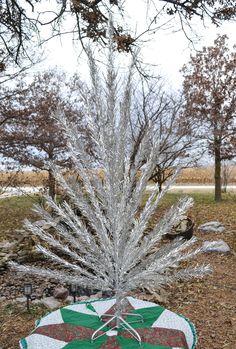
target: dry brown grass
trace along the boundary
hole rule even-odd
[[[48,176],[47,171],[37,171],[39,172],[33,171],[26,171],[16,172],[12,171],[6,172],[1,171],[0,174],[0,185],[3,186],[9,185],[12,186],[43,186],[46,184]]]
[[[186,184],[210,184],[214,183],[214,171],[213,167],[201,167],[197,168],[187,168],[182,170],[180,175],[178,179],[177,178],[177,183]]]
[[[26,171],[22,172],[0,172],[0,186],[8,185],[15,186],[46,186],[48,176],[47,171],[37,171],[39,172],[31,171]],[[196,167],[194,168],[189,168],[183,169],[177,181],[178,184],[214,184],[214,167]],[[231,166],[229,170],[228,183],[232,184],[236,184],[236,166]],[[99,176],[103,176],[102,170],[98,170],[97,172]],[[69,172],[65,175],[72,174]]]
[[[214,168],[212,167],[198,167],[194,168],[189,168],[183,169],[178,179],[177,178],[177,183],[186,184],[214,184]],[[228,170],[228,183],[232,184],[236,182],[236,166],[230,166]]]
[[[46,171],[21,171],[17,172],[11,171],[8,172],[0,171],[0,187],[9,186],[33,186],[31,187],[40,186],[45,186],[47,185],[48,177],[48,172]],[[65,172],[64,173],[65,177],[72,176],[73,176],[78,179],[79,177],[75,172],[71,171],[67,171]],[[97,174],[102,177],[103,175],[102,171],[101,170],[97,170]]]

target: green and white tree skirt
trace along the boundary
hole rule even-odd
[[[125,329],[111,330],[114,324],[110,324],[101,330],[97,339],[91,340],[92,334],[105,323],[106,314],[114,314],[115,299],[97,300],[86,302],[76,303],[57,310],[47,315],[37,322],[37,326],[33,332],[27,337],[20,341],[20,349],[27,349],[113,349],[194,349],[196,344],[196,333],[193,325],[189,320],[154,303],[144,301],[130,297],[129,296],[125,312],[142,315],[144,322],[134,321],[132,316],[125,317],[126,322],[132,322],[132,326],[141,338],[141,344]]]

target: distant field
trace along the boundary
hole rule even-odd
[[[23,172],[0,172],[0,186],[8,185],[11,186],[44,186],[47,181],[47,172],[45,171],[36,172],[32,171],[25,171]],[[198,168],[191,168],[183,169],[180,175],[177,180],[177,184],[214,184],[214,171],[213,167],[200,167]],[[236,166],[231,166],[228,170],[228,183],[232,184],[236,184]]]
[[[178,178],[176,182],[179,184],[214,184],[214,168],[212,167],[201,167],[197,168],[187,168],[182,170],[182,172]],[[227,182],[231,184],[236,184],[236,166],[230,166],[227,170]],[[223,169],[222,171],[222,176],[223,174]]]
[[[47,175],[48,177],[47,171],[42,171],[38,172],[32,171],[16,172],[11,171],[7,172],[0,172],[0,186],[6,186],[4,185],[13,186],[43,186],[46,184],[47,180]]]

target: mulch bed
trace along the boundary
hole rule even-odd
[[[196,222],[201,223],[216,219],[225,224],[227,229],[224,233],[195,233],[200,241],[209,240],[222,239],[229,244],[232,250],[230,253],[206,253],[197,257],[198,264],[211,264],[214,270],[212,274],[202,279],[184,283],[179,282],[166,288],[167,298],[162,305],[171,310],[187,317],[195,324],[198,335],[198,340],[197,349],[236,349],[236,274],[235,269],[236,255],[234,251],[236,236],[236,202],[230,205],[223,205],[220,206],[216,205],[209,207],[197,205],[191,213],[192,218]],[[0,345],[0,349],[19,349],[18,343],[19,339],[28,335],[34,327],[34,321],[39,317],[39,313],[28,315],[20,308],[11,312],[6,310],[6,306],[5,302],[0,302],[0,326],[1,330]],[[8,272],[0,278],[0,288],[4,279],[9,281],[15,289],[19,289],[22,284],[22,279],[18,278],[13,279],[12,272]],[[152,296],[147,294],[145,295],[145,299],[155,301],[155,295]],[[186,264],[194,264],[196,261],[190,261]],[[157,304],[160,299],[156,299]]]

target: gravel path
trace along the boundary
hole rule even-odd
[[[21,196],[21,195],[37,193],[42,190],[43,190],[43,187],[37,186],[39,187],[33,187],[27,186],[29,187],[9,187],[5,189],[2,193],[0,191],[0,199],[9,197],[14,196]],[[170,191],[179,192],[213,192],[214,190],[214,185],[174,185],[170,187]],[[236,185],[231,185],[227,186],[227,191],[232,192],[236,192]],[[147,191],[151,191],[153,190],[155,186],[154,184],[151,184],[147,186]]]
[[[21,196],[21,195],[37,193],[43,189],[43,187],[37,186],[39,187],[34,187],[26,186],[28,187],[24,186],[26,187],[9,187],[5,189],[2,190],[2,194],[0,191],[0,198],[5,198],[15,196]]]
[[[170,187],[170,191],[171,191],[180,192],[178,191],[185,192],[213,192],[215,188],[215,186],[213,185],[174,185]],[[227,191],[232,192],[236,192],[236,186],[234,185],[230,185],[228,186],[227,187]],[[147,190],[150,191],[154,189],[155,185],[152,184],[147,186]],[[165,186],[162,187],[165,188]]]

